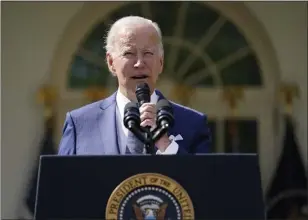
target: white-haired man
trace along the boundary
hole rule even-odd
[[[131,101],[136,101],[135,91],[137,83],[144,82],[149,85],[151,96],[151,101],[140,106],[141,127],[149,126],[152,128],[156,126],[156,110],[155,106],[158,100],[165,98],[156,88],[156,81],[163,70],[164,58],[164,54],[162,40],[162,35],[158,25],[150,20],[136,16],[129,16],[120,19],[111,26],[106,39],[106,59],[110,71],[118,80],[118,89],[114,94],[107,98],[72,111],[67,113],[64,125],[62,138],[59,149],[59,155],[106,155],[129,154],[142,154],[145,150],[139,151],[128,146],[128,138],[136,138],[131,132],[127,130],[123,124],[124,110],[125,105]],[[173,127],[155,143],[155,148],[156,154],[166,154],[205,153],[209,151],[211,138],[207,123],[207,116],[201,113],[181,105],[171,102],[174,114],[175,123]]]

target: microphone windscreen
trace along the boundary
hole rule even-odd
[[[135,90],[136,97],[140,105],[144,104],[142,103],[150,102],[150,89],[147,83],[141,83],[136,86],[136,92]]]
[[[124,115],[123,122],[126,128],[131,128],[132,125],[135,124],[139,125],[140,123],[140,114],[137,103],[133,102],[130,102],[126,104],[124,110]]]
[[[165,99],[162,99],[158,101],[156,106],[157,112],[157,124],[158,126],[162,126],[167,123],[168,123],[170,128],[171,127],[175,124],[174,123],[173,109],[170,102]]]
[[[159,110],[163,108],[165,109],[172,110],[172,108],[170,102],[165,99],[162,99],[158,101],[156,105],[157,110]]]
[[[137,109],[138,111],[138,107],[137,103],[134,102],[130,102],[126,104],[124,109],[124,113],[125,112],[132,109]]]

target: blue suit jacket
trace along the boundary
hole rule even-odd
[[[116,133],[116,92],[108,98],[92,103],[67,113],[63,129],[63,135],[60,143],[58,155],[109,155],[126,154],[119,146]],[[183,140],[176,141],[179,146],[178,154],[185,154],[205,153],[209,152],[211,137],[209,129],[207,125],[207,116],[202,113],[196,111],[184,106],[171,102],[170,102],[173,108],[175,121],[174,126],[170,129],[168,133],[175,136],[179,134],[182,136]],[[159,99],[164,98],[162,94],[156,90]]]

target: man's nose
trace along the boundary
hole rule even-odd
[[[136,61],[134,65],[134,67],[139,68],[143,66],[144,66],[144,59],[142,55],[138,55]]]

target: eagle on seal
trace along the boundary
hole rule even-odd
[[[150,209],[145,210],[145,212],[142,211],[138,206],[134,204],[133,207],[136,217],[137,220],[164,220],[166,210],[167,206],[169,205],[165,203],[164,205],[163,203],[157,211]]]

